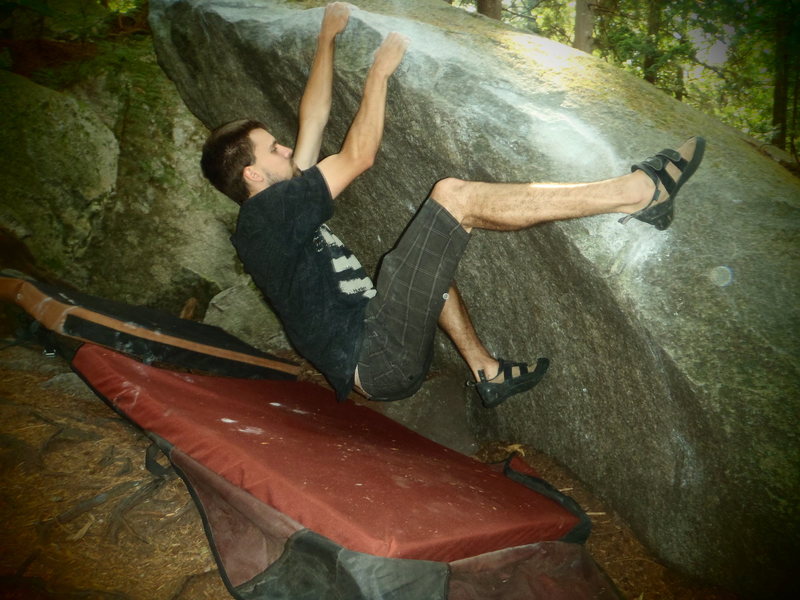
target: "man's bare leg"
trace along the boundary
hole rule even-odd
[[[617,178],[598,182],[578,184],[515,184],[471,182],[449,178],[439,181],[434,187],[431,196],[451,212],[468,232],[474,227],[493,230],[510,231],[522,229],[544,222],[617,212],[630,214],[642,208],[653,195],[654,185],[644,173],[636,172]]]
[[[489,378],[497,374],[499,365],[498,361],[491,356],[479,338],[455,283],[453,283],[448,291],[448,295],[438,321],[439,325],[451,339],[472,372],[475,379],[479,379],[478,371],[482,370]]]
[[[656,186],[652,179],[643,171],[639,170],[622,176],[597,182],[556,184],[548,183],[530,183],[520,184],[488,183],[464,181],[452,178],[441,180],[434,187],[431,196],[451,212],[468,232],[474,227],[486,229],[509,231],[526,228],[541,222],[569,219],[593,215],[613,213],[633,214],[646,206],[652,201]],[[678,149],[682,157],[689,158],[694,154],[695,142],[693,138]],[[670,162],[666,168],[669,175],[677,181],[681,171]],[[667,200],[668,195],[660,183],[662,190],[661,201]]]
[[[526,363],[518,363],[506,361],[501,362],[490,355],[478,336],[456,286],[453,282],[448,291],[448,296],[439,318],[439,325],[450,337],[472,372],[475,386],[484,406],[489,409],[495,407],[513,395],[529,390],[541,380],[548,369],[549,361],[545,358],[539,358],[531,370]]]

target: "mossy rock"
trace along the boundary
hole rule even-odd
[[[0,173],[3,188],[0,192],[0,223],[24,241],[43,266],[55,272],[76,275],[82,270],[76,264],[93,238],[95,223],[111,202],[116,186],[119,146],[113,133],[88,105],[71,96],[36,84],[26,78],[0,70],[0,102],[3,106]]]

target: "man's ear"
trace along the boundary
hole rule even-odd
[[[246,183],[254,183],[256,184],[264,182],[264,178],[260,172],[252,167],[252,165],[247,165],[243,170],[242,175]]]

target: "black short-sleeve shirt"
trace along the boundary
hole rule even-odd
[[[363,333],[364,311],[369,298],[375,294],[372,284],[358,261],[324,223],[333,215],[333,203],[327,184],[318,168],[313,167],[295,178],[275,184],[244,202],[240,210],[235,232],[231,239],[245,268],[279,317],[293,346],[328,379],[341,401],[351,391]]]

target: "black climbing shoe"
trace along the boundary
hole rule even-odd
[[[701,137],[693,137],[688,140],[677,150],[670,149],[664,150],[631,167],[631,171],[642,170],[652,179],[656,187],[655,191],[648,205],[639,211],[619,219],[620,223],[624,224],[634,218],[652,225],[660,230],[665,230],[670,226],[674,215],[674,200],[682,185],[693,175],[703,158],[705,147],[705,140]],[[673,179],[666,168],[669,163],[674,164],[680,172],[677,180]],[[658,201],[664,190],[659,188],[661,183],[669,197],[665,200]]]
[[[480,382],[468,382],[469,386],[475,387],[485,408],[494,408],[510,397],[533,388],[544,376],[549,366],[549,359],[540,357],[533,372],[529,372],[527,363],[508,362],[498,357],[499,365],[498,374],[490,380],[486,378],[483,370],[478,371]],[[505,381],[498,383],[492,383],[502,372]],[[519,374],[515,376],[511,375],[514,367],[519,367]]]

